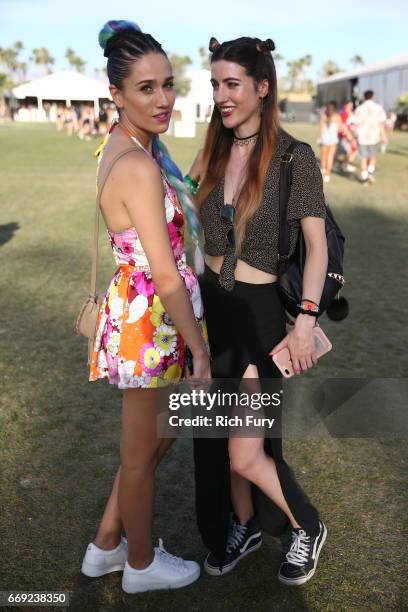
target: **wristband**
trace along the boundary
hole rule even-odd
[[[195,196],[198,191],[199,185],[198,181],[194,180],[190,175],[186,175],[184,178],[184,182],[187,186],[191,194]]]
[[[314,302],[313,301],[304,299],[299,303],[301,304],[297,304],[297,308],[299,313],[317,317],[319,314],[320,310],[318,305]]]

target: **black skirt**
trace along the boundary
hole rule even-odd
[[[232,292],[227,292],[219,283],[219,276],[205,265],[205,271],[199,278],[208,330],[212,361],[212,375],[214,379],[229,380],[234,384],[238,383],[250,363],[257,367],[262,391],[270,393],[279,391],[281,387],[281,375],[269,354],[273,347],[281,341],[286,334],[285,313],[278,296],[276,283],[255,284],[236,281]],[[197,520],[200,533],[207,548],[222,562],[225,553],[232,507],[230,496],[230,470],[227,438],[194,438]],[[276,431],[273,438],[267,437],[264,442],[265,450],[275,461],[282,490],[289,507],[298,523],[310,533],[319,533],[318,514],[296,481],[282,454],[282,439]],[[263,529],[272,535],[279,536],[287,527],[289,523],[286,514],[255,486],[253,486],[253,499],[257,515]]]

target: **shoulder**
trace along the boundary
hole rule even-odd
[[[129,152],[121,157],[115,165],[114,168],[116,176],[126,180],[142,182],[161,179],[160,170],[157,163],[152,159],[143,151],[135,149],[135,151]]]

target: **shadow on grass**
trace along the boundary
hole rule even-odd
[[[14,222],[10,222],[10,223],[0,225],[0,246],[4,245],[5,244],[13,238],[15,233],[20,227],[19,223]]]
[[[283,555],[278,542],[270,538],[258,553],[241,562],[231,574],[218,579],[203,575],[195,585],[176,591],[150,593],[129,598],[122,595],[119,573],[85,584],[76,579],[86,545],[91,540],[107,498],[119,460],[120,394],[103,382],[88,385],[85,361],[86,343],[72,334],[73,316],[82,298],[79,280],[86,277],[88,259],[61,246],[57,249],[21,249],[21,261],[30,261],[31,273],[40,279],[44,273],[55,279],[55,286],[47,286],[36,294],[17,283],[7,309],[14,317],[13,354],[6,366],[5,395],[7,402],[2,409],[5,514],[1,520],[2,543],[9,563],[2,573],[3,588],[63,588],[74,591],[71,610],[153,610],[160,608],[198,610],[272,609],[282,611],[340,608],[350,605],[387,606],[398,597],[406,560],[393,564],[382,578],[380,558],[393,555],[384,536],[380,556],[364,564],[376,539],[373,531],[358,530],[358,520],[370,520],[371,492],[363,487],[360,473],[369,452],[355,458],[353,470],[344,468],[342,447],[333,456],[333,441],[317,440],[312,454],[308,440],[299,441],[292,453],[295,459],[318,477],[311,482],[316,505],[326,507],[329,536],[316,577],[306,588],[292,589],[279,585],[276,576]],[[391,364],[383,347],[403,334],[401,304],[406,303],[407,273],[401,266],[401,254],[406,247],[406,233],[400,231],[400,221],[366,208],[335,211],[347,239],[346,279],[347,295],[354,305],[350,320],[340,324],[327,322],[328,334],[341,357],[340,372],[349,367],[360,376],[372,374],[398,376],[405,371],[404,362]],[[174,553],[199,560],[206,556],[195,525],[191,440],[179,440],[165,458],[159,470],[154,534],[165,536],[165,546]],[[376,532],[397,535],[397,522],[377,514]],[[386,484],[399,496],[402,474],[396,477],[388,465]],[[376,262],[384,251],[389,272],[379,279]],[[326,361],[321,372],[330,377],[334,362]],[[338,545],[331,531],[345,539],[339,558]],[[342,487],[347,499],[336,497],[336,487]],[[58,306],[53,308],[47,296],[52,296]],[[400,285],[396,288],[395,271],[400,275]],[[331,513],[327,500],[334,496]],[[338,574],[342,576],[341,586],[336,584]],[[359,574],[359,587],[355,583],[355,574]],[[345,535],[344,516],[349,530]],[[346,556],[349,569],[342,564]],[[370,475],[364,476],[371,486]],[[393,299],[398,290],[398,303]]]

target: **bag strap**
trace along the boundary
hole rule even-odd
[[[107,179],[114,165],[121,157],[130,152],[139,150],[138,147],[130,147],[117,154],[110,162],[100,182],[97,179],[97,185],[96,208],[94,228],[94,234],[92,258],[91,270],[90,293],[90,297],[97,299],[96,290],[97,267],[98,259],[99,222],[100,202],[103,189]]]
[[[293,153],[296,147],[302,144],[309,146],[308,143],[295,140],[290,143],[285,152],[281,157],[280,164],[279,191],[279,233],[278,262],[279,264],[287,262],[289,258],[290,242],[290,229],[287,220],[287,208],[291,190],[293,161]]]

